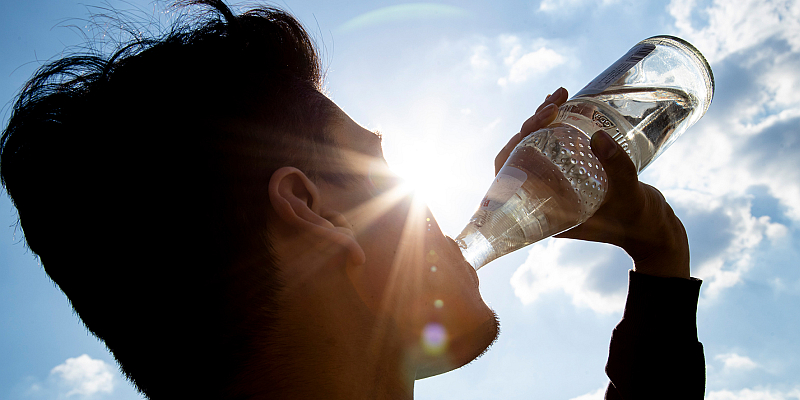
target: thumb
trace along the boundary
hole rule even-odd
[[[616,193],[621,193],[632,194],[639,190],[638,172],[633,162],[626,152],[608,133],[603,130],[599,130],[592,136],[590,144],[592,151],[601,163],[607,175],[609,184],[609,191]]]

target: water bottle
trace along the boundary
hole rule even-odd
[[[553,123],[527,136],[517,145],[496,177],[472,218],[456,240],[468,262],[477,270],[494,259],[528,245],[576,226],[590,217],[602,203],[608,182],[605,172],[594,156],[589,146],[591,135],[602,128],[622,146],[640,172],[704,115],[712,100],[714,89],[713,74],[707,62],[700,52],[684,40],[670,36],[655,36],[640,42],[560,107]]]

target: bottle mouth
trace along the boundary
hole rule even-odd
[[[493,248],[487,239],[479,231],[475,230],[464,237],[460,236],[454,240],[458,246],[466,262],[476,271],[485,265],[490,261],[495,258],[493,252]]]
[[[695,46],[683,39],[675,36],[667,35],[657,35],[644,40],[643,42],[657,44],[674,47],[683,50],[695,63],[698,70],[703,72],[702,74],[708,100],[704,106],[701,115],[705,114],[713,99],[715,88],[715,82],[712,70],[707,60],[699,50]]]

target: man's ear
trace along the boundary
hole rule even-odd
[[[306,232],[332,243],[342,246],[348,251],[350,260],[354,265],[362,265],[365,261],[365,255],[363,250],[356,240],[351,226],[341,214],[325,209],[317,186],[299,169],[292,167],[282,167],[272,174],[269,184],[269,195],[272,208],[283,223],[301,232]]]

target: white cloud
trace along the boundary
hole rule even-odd
[[[800,47],[800,3],[793,0],[714,0],[712,5],[704,9],[697,9],[697,0],[672,0],[667,8],[676,21],[675,25],[679,30],[679,35],[693,43],[712,63],[721,61],[730,55],[746,49],[750,49],[766,40],[774,38],[786,41],[796,53]],[[708,25],[701,28],[693,25],[692,15],[707,17]]]
[[[703,259],[693,262],[692,267],[693,275],[704,280],[703,297],[712,299],[717,297],[722,290],[733,286],[740,282],[743,275],[754,265],[753,252],[765,239],[776,240],[786,235],[788,228],[778,223],[772,222],[769,216],[756,217],[751,214],[751,203],[742,198],[712,195],[694,190],[665,190],[665,195],[676,209],[683,210],[687,214],[683,216],[691,242],[698,246],[716,249]],[[706,216],[716,216],[715,221],[725,221],[709,228],[721,232],[718,238],[703,237],[704,227],[698,227],[697,235],[693,236],[692,222],[696,219],[702,223],[707,220]],[[711,243],[715,240],[724,241],[724,243]]]
[[[797,295],[800,295],[800,280],[796,280],[781,278],[776,277],[769,282],[770,286],[772,286],[776,293],[785,293]]]
[[[611,260],[622,251],[607,245],[571,241],[563,239],[552,239],[545,242],[532,245],[525,263],[518,268],[512,276],[511,282],[515,295],[525,304],[533,303],[543,294],[561,291],[571,296],[574,305],[589,308],[599,313],[608,313],[619,312],[623,310],[626,296],[624,282],[624,274],[619,274],[623,284],[615,290],[604,292],[595,288],[591,279],[592,272],[606,268],[609,263],[618,264]],[[629,265],[613,265],[611,267],[624,271]]]
[[[75,358],[69,358],[62,364],[55,367],[51,370],[51,376],[55,377],[59,382],[59,386],[66,390],[66,397],[71,397],[76,395],[80,397],[87,397],[102,393],[108,394],[112,393],[114,386],[114,375],[112,367],[108,364],[101,360],[92,359],[89,355],[84,354]]]
[[[493,77],[499,86],[505,87],[511,84],[517,85],[534,79],[566,63],[567,58],[564,54],[554,51],[547,41],[542,39],[525,39],[515,35],[501,35],[494,39],[481,38],[472,47],[469,63],[475,75],[485,78]]]
[[[505,86],[510,83],[515,84],[523,83],[534,77],[545,73],[562,64],[566,61],[564,57],[555,51],[542,45],[533,44],[528,46],[517,36],[502,36],[500,40],[507,54],[504,58],[504,63],[507,68],[507,75],[498,79],[499,86]]]
[[[712,391],[708,392],[705,399],[708,400],[783,400],[800,399],[800,388],[796,388],[788,392],[776,391],[776,390],[756,388],[757,389],[750,389],[748,388],[737,391],[722,390],[718,391]]]
[[[506,61],[509,68],[508,78],[499,78],[498,83],[503,87],[509,83],[516,84],[522,83],[533,77],[546,72],[559,65],[563,64],[565,60],[561,55],[550,49],[543,47],[535,51],[523,55],[517,59],[511,62]]]
[[[758,135],[780,123],[796,118],[800,116],[800,77],[797,73],[800,63],[798,53],[771,54],[770,58],[750,68],[752,72],[750,79],[756,84],[756,92],[740,101],[740,113],[729,122],[730,128],[740,135],[749,137]]]
[[[760,366],[748,357],[733,353],[727,353],[725,354],[720,354],[714,357],[715,360],[720,360],[723,364],[723,371],[727,372],[742,371],[750,371]]]
[[[596,390],[597,391],[592,392],[570,399],[571,400],[603,400],[606,389],[606,386],[603,386]]]
[[[686,134],[692,139],[680,139],[681,144],[691,140],[691,146],[679,146],[664,153],[654,169],[658,188],[679,187],[708,193],[716,197],[730,196],[743,198],[750,186],[761,185],[768,187],[770,194],[787,207],[787,216],[800,222],[800,170],[786,165],[794,159],[773,156],[780,147],[791,143],[774,131],[781,124],[800,117],[800,78],[796,72],[800,67],[800,54],[783,54],[763,64],[747,75],[739,77],[740,83],[753,85],[751,92],[739,93],[737,99],[725,99],[734,102],[726,111],[708,116],[701,121],[701,126],[693,128]]]
[[[485,44],[478,44],[473,47],[472,52],[470,59],[470,64],[474,69],[481,70],[487,69],[491,67],[493,62],[490,57],[489,51],[489,47]]]

